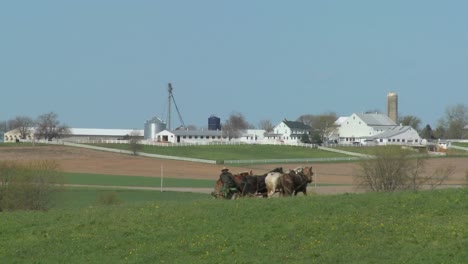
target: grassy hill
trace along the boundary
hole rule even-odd
[[[224,263],[228,262],[239,263],[466,263],[468,256],[468,188],[426,192],[379,193],[300,197],[279,199],[244,199],[229,201],[199,198],[163,199],[153,202],[138,202],[114,206],[95,206],[76,209],[57,209],[46,212],[0,212],[0,263]]]

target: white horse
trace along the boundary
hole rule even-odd
[[[277,191],[278,190],[282,188],[280,179],[283,175],[283,173],[275,172],[271,172],[269,173],[268,173],[265,179],[265,183],[267,188],[267,192],[268,198],[272,197]],[[303,171],[303,167],[298,167],[296,168],[287,172],[289,173],[293,172],[295,173],[299,173]]]
[[[269,198],[274,195],[277,189],[277,188],[281,187],[279,185],[280,181],[279,180],[283,173],[275,172],[272,172],[268,173],[265,179],[265,183],[266,185],[268,198]]]

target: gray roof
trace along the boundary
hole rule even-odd
[[[407,131],[413,129],[409,126],[395,126],[391,128],[390,128],[386,131],[382,133],[378,134],[374,136],[368,137],[369,138],[375,139],[376,138],[390,138],[406,132]]]
[[[363,114],[356,114],[359,118],[363,120],[367,125],[372,126],[396,126],[397,124],[391,119],[386,115],[382,114],[375,113],[371,114],[365,113],[361,113]]]
[[[312,128],[310,126],[298,121],[290,121],[284,120],[286,121],[282,121],[290,128],[293,129],[302,129],[307,130]]]
[[[130,135],[135,132],[142,136],[144,132],[143,130],[127,129],[106,129],[86,128],[70,128],[70,131],[72,135],[81,136],[121,136]]]
[[[222,136],[222,131],[218,130],[174,130],[169,132],[173,133],[174,135],[181,136]]]

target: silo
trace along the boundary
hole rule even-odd
[[[217,117],[213,115],[211,115],[208,119],[208,130],[221,130],[221,127],[220,118]]]
[[[155,140],[155,135],[160,132],[166,129],[166,123],[157,117],[155,117],[150,120],[146,121],[144,127],[144,138],[147,140]]]
[[[396,123],[398,123],[398,95],[394,92],[389,92],[387,96],[387,113],[388,117]]]

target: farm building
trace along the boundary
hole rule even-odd
[[[386,115],[377,113],[371,113],[359,114],[353,113],[350,117],[340,120],[338,130],[338,143],[343,144],[417,144],[421,144],[422,140],[416,130],[408,126],[404,126],[398,125]]]
[[[61,140],[72,142],[78,142],[92,140],[113,140],[124,139],[133,134],[138,134],[143,139],[143,130],[123,129],[105,129],[83,128],[70,128],[71,134],[63,138]],[[21,139],[19,130],[17,129],[12,130],[5,133],[3,138],[5,142],[15,142],[16,140],[25,141],[32,141],[34,138],[34,127],[29,129],[30,132],[24,140]]]
[[[144,130],[126,129],[101,129],[79,128],[71,128],[71,135],[63,139],[64,140],[74,142],[78,142],[84,140],[119,140],[126,139],[130,136],[137,136],[142,139],[144,134]]]
[[[155,140],[158,142],[181,143],[202,143],[223,142],[232,141],[236,142],[249,143],[255,143],[262,140],[264,136],[265,130],[259,130],[249,129],[242,132],[240,138],[228,140],[223,134],[221,130],[174,130],[170,131],[166,130],[160,132],[156,134]]]
[[[305,134],[309,135],[311,128],[310,126],[298,121],[289,121],[285,119],[273,128],[273,132],[266,135],[266,141],[270,142],[291,143],[300,143],[303,136]]]
[[[4,133],[3,137],[3,141],[7,143],[10,142],[16,142],[17,140],[21,140],[21,134],[19,130],[20,129],[14,129]],[[26,136],[25,140],[32,140],[34,137],[34,128],[30,128],[28,129],[30,133]]]
[[[163,130],[155,135],[154,141],[158,142],[179,143],[195,143],[223,141],[222,135],[221,131],[213,130],[173,130],[171,131],[167,130]]]

